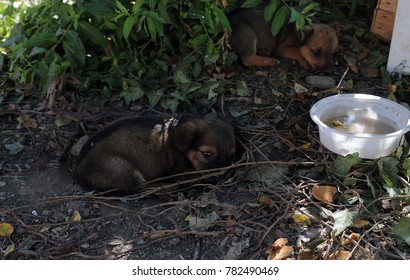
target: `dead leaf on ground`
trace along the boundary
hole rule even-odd
[[[18,119],[20,124],[27,128],[37,128],[38,126],[37,120],[33,119],[26,115],[20,115]]]
[[[333,203],[333,197],[336,192],[337,192],[337,188],[333,186],[326,186],[315,185],[312,189],[312,196],[316,199],[322,202],[331,203]]]
[[[359,229],[366,227],[369,225],[369,221],[367,220],[357,220],[353,223],[352,227]]]
[[[297,259],[300,260],[317,260],[318,258],[319,257],[315,254],[311,252],[302,252],[298,254]]]
[[[343,250],[339,250],[334,253],[331,254],[328,259],[331,260],[348,260],[349,257],[351,252],[349,251]]]
[[[342,245],[346,246],[351,245],[355,242],[352,241],[354,241],[358,242],[360,238],[360,234],[356,233],[352,233],[347,237],[349,238],[345,238],[342,242]]]
[[[255,70],[255,75],[258,76],[267,76],[268,75],[268,71],[257,70],[256,72]]]
[[[0,237],[9,238],[10,238],[11,234],[13,233],[14,229],[12,225],[8,223],[0,223]]]
[[[290,256],[294,251],[294,250],[293,246],[287,246],[286,244],[288,243],[288,239],[284,238],[279,238],[265,251],[268,255],[268,260],[282,260]]]
[[[266,196],[260,196],[259,199],[259,203],[263,205],[265,205],[269,207],[273,207],[274,206],[274,202],[268,197]]]

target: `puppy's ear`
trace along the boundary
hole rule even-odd
[[[193,142],[195,138],[198,134],[200,130],[200,126],[196,123],[193,121],[188,121],[181,124],[179,124],[174,128],[173,135],[173,143],[176,148],[180,151],[184,151],[183,152],[187,151]]]
[[[298,41],[298,43],[301,45],[303,45],[309,37],[313,34],[314,30],[312,26],[308,25],[306,25],[300,30],[298,36],[297,35]]]

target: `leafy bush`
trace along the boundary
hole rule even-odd
[[[229,52],[228,39],[230,28],[226,13],[239,6],[241,1],[213,0],[176,1],[166,0],[141,0],[133,2],[125,0],[94,0],[60,1],[44,0],[38,5],[28,8],[20,16],[20,22],[14,25],[12,31],[2,45],[8,51],[9,71],[14,79],[21,83],[36,84],[43,95],[58,77],[70,77],[71,85],[77,91],[83,93],[85,98],[91,98],[90,90],[96,94],[100,103],[121,99],[127,105],[144,97],[152,108],[159,105],[164,109],[175,112],[180,105],[189,105],[192,100],[203,100],[203,106],[209,106],[214,103],[218,94],[224,91],[223,81],[209,80],[205,83],[194,82],[199,78],[205,67],[220,64],[230,65],[237,57]],[[268,20],[273,19],[272,32],[276,33],[286,20],[290,10],[290,21],[294,21],[299,29],[309,21],[318,4],[311,1],[289,1],[271,0],[266,7],[264,16]],[[260,0],[249,0],[240,4],[245,7],[251,7],[265,2]]]

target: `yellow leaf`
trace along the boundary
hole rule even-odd
[[[306,143],[302,145],[302,148],[305,149],[309,149],[312,145],[312,143]]]
[[[65,125],[67,125],[71,123],[71,120],[63,117],[57,117],[54,121],[55,125],[59,128]]]
[[[12,225],[8,223],[0,223],[0,237],[10,238],[11,234],[13,233],[14,229]]]
[[[81,221],[81,216],[78,210],[76,209],[75,209],[73,214],[71,220],[75,222]]]
[[[308,216],[298,213],[297,213],[292,216],[292,217],[295,223],[302,223],[310,225],[311,223],[311,222]]]
[[[344,85],[344,87],[348,89],[352,89],[353,87],[353,81],[354,80],[350,79],[349,80],[348,79]]]

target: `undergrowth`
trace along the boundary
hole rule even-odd
[[[224,83],[208,76],[205,82],[198,82],[205,70],[221,65],[230,66],[236,58],[235,54],[229,51],[228,39],[230,27],[226,14],[239,6],[252,7],[267,1],[255,0],[242,1],[210,0],[179,1],[161,0],[122,1],[102,0],[59,1],[45,0],[36,5],[28,7],[22,5],[17,9],[10,9],[6,13],[19,15],[19,20],[14,23],[11,32],[6,32],[2,46],[7,62],[5,66],[13,79],[22,84],[32,84],[38,87],[40,94],[44,96],[48,89],[58,77],[64,76],[67,86],[82,94],[85,100],[95,97],[99,104],[103,105],[114,100],[122,100],[125,106],[142,99],[152,107],[175,112],[191,105],[194,99],[199,106],[210,107],[216,100],[218,95],[224,91]],[[310,0],[300,1],[289,1],[271,0],[266,6],[264,15],[267,20],[273,19],[272,32],[277,33],[288,15],[299,29],[309,22],[319,7],[317,3]]]

